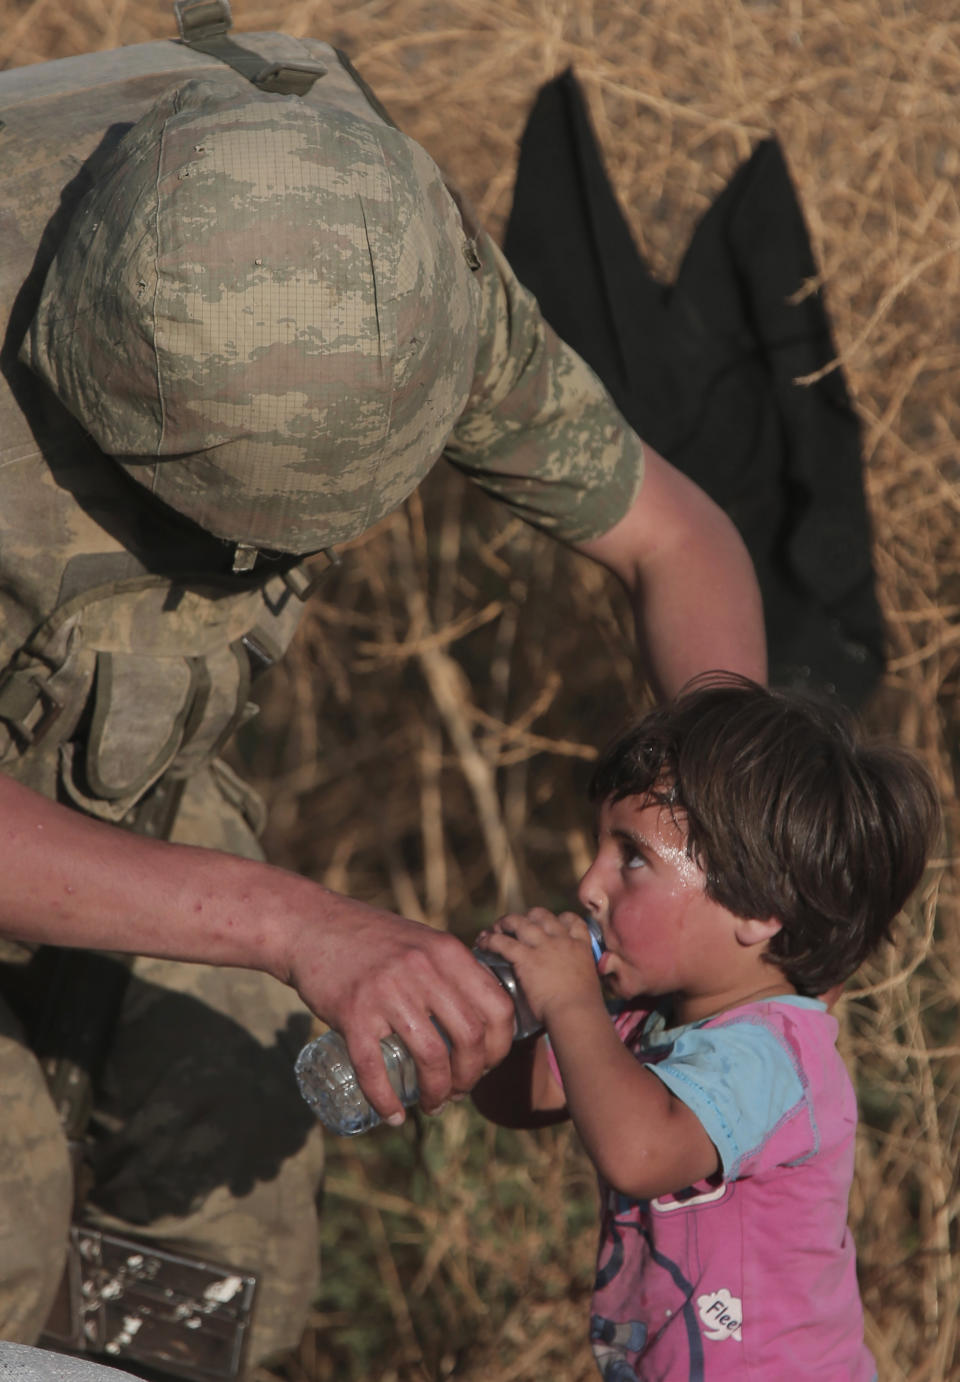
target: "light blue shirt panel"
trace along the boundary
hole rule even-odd
[[[695,1115],[718,1151],[725,1178],[734,1178],[743,1159],[758,1149],[782,1121],[804,1098],[804,1088],[789,1051],[763,1023],[746,1017],[715,1028],[696,1024],[665,1030],[655,1014],[645,1032],[644,1049],[649,1052],[664,1044],[672,1046],[668,1055],[648,1067]],[[790,995],[772,1000],[777,1003],[825,1011],[825,1005],[816,1000]]]

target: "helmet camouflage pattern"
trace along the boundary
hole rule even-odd
[[[437,168],[421,147],[394,127],[289,96],[262,93],[233,72],[174,89],[131,129],[83,201],[48,275],[23,354],[100,446],[153,495],[224,540],[295,554],[330,547],[358,535],[405,500],[435,462],[468,398],[477,350],[478,287],[469,266],[470,250],[459,214]]]

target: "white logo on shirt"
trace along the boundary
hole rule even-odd
[[[701,1320],[705,1328],[705,1338],[716,1341],[733,1338],[741,1342],[742,1302],[736,1298],[724,1287],[709,1295],[701,1295],[696,1299]]]
[[[666,1198],[656,1197],[649,1201],[650,1210],[663,1213],[699,1206],[721,1199],[727,1194],[729,1187],[728,1183],[722,1181],[719,1186],[701,1191],[691,1189],[676,1197],[672,1196]]]

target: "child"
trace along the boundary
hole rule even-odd
[[[578,888],[581,905],[601,925],[607,948],[596,970],[583,919],[542,909],[502,918],[482,943],[507,957],[547,1034],[522,1044],[475,1088],[475,1102],[485,1115],[509,1126],[533,1126],[571,1116],[601,1179],[602,1220],[590,1339],[606,1382],[816,1379],[820,1382],[872,1382],[877,1370],[866,1348],[847,1209],[854,1159],[855,1095],[835,1046],[837,1023],[818,996],[841,984],[888,934],[891,922],[919,881],[940,819],[935,791],[923,767],[902,749],[858,745],[846,712],[731,676],[704,677],[622,734],[597,762],[589,793],[598,808],[596,856]],[[620,1001],[613,1022],[597,974],[608,994]]]

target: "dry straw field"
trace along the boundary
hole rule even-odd
[[[859,414],[890,666],[867,718],[923,754],[941,786],[948,819],[944,849],[890,951],[852,982],[838,1009],[864,1112],[852,1209],[871,1344],[884,1382],[929,1382],[960,1377],[960,1274],[956,1258],[960,1146],[960,904],[955,846],[960,584],[958,553],[960,387],[960,25],[954,0],[426,0],[234,0],[235,27],[314,35],[346,48],[398,122],[430,149],[500,234],[509,209],[519,135],[537,86],[571,63],[584,86],[605,159],[639,245],[657,274],[671,278],[695,222],[761,137],[778,134],[803,201],[845,374]],[[594,747],[641,693],[623,600],[601,572],[502,518],[451,475],[435,475],[416,498],[349,554],[322,588],[286,667],[268,684],[260,729],[240,750],[272,806],[271,856],[342,888],[469,937],[507,900],[566,902],[588,847],[582,788]],[[585,1337],[592,1264],[593,1178],[571,1134],[495,1134],[461,1104],[438,1118],[332,1149],[325,1205],[325,1288],[300,1351],[275,1369],[291,1382],[588,1379],[593,1372]],[[0,62],[11,66],[173,34],[167,0],[0,0]]]

